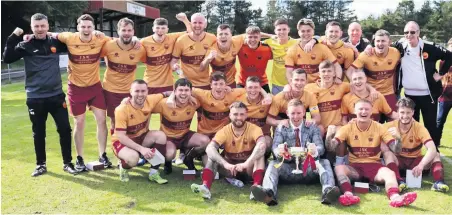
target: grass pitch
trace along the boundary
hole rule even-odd
[[[452,191],[446,194],[430,191],[432,176],[423,177],[422,189],[418,190],[418,199],[412,206],[403,208],[390,208],[385,192],[360,195],[361,203],[357,206],[343,207],[338,204],[326,206],[320,204],[321,185],[280,185],[278,192],[279,205],[271,208],[261,203],[249,200],[249,184],[240,190],[219,180],[214,181],[212,188],[212,200],[206,201],[191,192],[190,183],[201,183],[199,177],[194,181],[184,181],[182,177],[183,166],[175,166],[172,174],[164,177],[170,180],[167,185],[158,185],[147,180],[148,166],[135,168],[131,171],[131,180],[127,183],[120,182],[117,168],[104,171],[83,173],[75,176],[65,173],[62,169],[62,161],[57,132],[53,121],[50,116],[47,123],[47,160],[48,174],[35,178],[30,176],[35,166],[35,158],[31,128],[25,103],[25,94],[23,82],[1,86],[2,147],[1,155],[2,203],[1,207],[2,213],[79,213],[83,214],[142,213],[198,213],[202,214],[225,213],[245,214],[254,213],[314,213],[318,214],[329,213],[347,213],[366,214],[371,213],[386,214],[390,213],[403,214],[446,214],[452,212]],[[445,169],[446,182],[452,185],[452,118],[450,118],[445,127],[441,152],[446,157],[443,161]],[[97,160],[97,142],[95,138],[95,121],[92,114],[88,112],[85,133],[85,161]],[[152,115],[151,129],[159,129],[159,115]],[[115,164],[116,160],[110,148],[111,142],[107,141],[107,153]],[[137,73],[138,78],[142,78],[144,69],[142,66]],[[63,75],[63,83],[67,83],[67,76]],[[195,119],[191,129],[196,129]],[[72,153],[75,159],[75,146]],[[66,90],[68,85],[64,84]]]

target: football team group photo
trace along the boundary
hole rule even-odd
[[[450,213],[452,199],[450,191],[452,160],[452,125],[449,113],[452,106],[452,30],[450,23],[444,26],[445,32],[435,34],[421,18],[388,20],[400,27],[396,32],[387,24],[369,25],[371,19],[346,21],[341,18],[321,21],[309,15],[295,19],[282,14],[272,16],[268,27],[250,17],[247,25],[239,28],[237,2],[229,2],[235,8],[235,21],[229,22],[209,12],[208,0],[198,11],[176,6],[163,7],[161,2],[158,17],[146,19],[153,7],[133,2],[88,1],[90,7],[99,6],[98,13],[79,13],[73,21],[75,26],[67,31],[55,27],[55,19],[71,9],[70,5],[59,16],[37,8],[25,19],[30,29],[13,25],[5,34],[2,67],[2,211],[9,213]],[[15,83],[3,83],[6,72],[10,75],[10,64],[23,66],[23,78]],[[421,1],[439,5],[440,10],[452,9],[451,1]],[[112,14],[124,10],[141,17]],[[217,7],[227,7],[227,1],[214,1]],[[444,35],[448,40],[431,39],[431,35]],[[133,13],[129,11],[130,4],[137,4]],[[62,56],[66,56],[66,66],[62,66]],[[181,27],[176,31],[169,27],[175,25]]]

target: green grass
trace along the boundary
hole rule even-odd
[[[182,177],[183,166],[174,167],[174,173],[165,177],[169,179],[169,185],[158,185],[147,180],[148,167],[135,168],[131,172],[131,179],[129,183],[123,183],[119,181],[117,168],[104,171],[84,173],[73,177],[62,170],[62,162],[58,137],[52,118],[50,116],[47,123],[47,164],[49,172],[45,175],[35,178],[29,177],[35,166],[35,157],[30,123],[25,102],[25,95],[23,83],[8,84],[1,87],[2,147],[1,177],[2,181],[2,213],[96,213],[201,213],[205,214],[218,213],[335,213],[352,213],[365,214],[372,213],[385,214],[389,213],[406,214],[422,213],[435,214],[452,213],[451,193],[445,194],[430,191],[432,176],[424,177],[422,190],[418,190],[418,200],[410,207],[397,209],[388,207],[388,201],[384,192],[360,195],[362,201],[358,206],[342,207],[337,204],[326,206],[320,205],[320,185],[281,185],[279,191],[279,206],[270,208],[263,204],[255,202],[249,200],[249,186],[239,189],[226,184],[221,181],[215,181],[212,188],[213,199],[209,201],[205,201],[190,191],[190,184],[194,182],[200,183],[200,177],[193,181],[184,181]],[[87,114],[85,134],[85,159],[89,161],[97,159],[97,142],[95,138],[95,121],[92,114]],[[449,162],[444,162],[446,181],[452,185],[452,166],[450,162],[452,155],[452,119],[449,119],[444,131],[442,153],[449,158]],[[155,114],[152,118],[151,129],[157,129],[159,125],[159,116]],[[108,155],[116,162],[108,142]],[[144,68],[140,68],[136,77],[142,77]],[[62,80],[66,83],[67,78],[64,74]],[[196,129],[193,123],[191,129]]]

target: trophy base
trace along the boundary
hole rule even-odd
[[[304,172],[301,170],[293,170],[292,173],[295,174],[301,174]]]

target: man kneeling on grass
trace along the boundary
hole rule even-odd
[[[270,206],[277,205],[276,196],[278,182],[287,183],[298,183],[303,184],[316,182],[320,175],[320,182],[322,185],[322,197],[321,202],[324,204],[330,204],[338,199],[340,193],[339,189],[335,185],[334,177],[330,162],[326,159],[320,159],[317,163],[313,159],[307,163],[310,167],[299,164],[299,168],[306,167],[303,174],[295,174],[291,172],[297,168],[295,160],[287,149],[294,147],[300,147],[307,148],[310,155],[314,158],[318,158],[325,151],[320,130],[316,125],[310,125],[308,128],[304,119],[305,113],[305,107],[299,99],[291,99],[287,106],[287,114],[289,118],[289,126],[279,125],[275,131],[273,144],[272,148],[273,152],[277,157],[286,159],[283,164],[276,160],[270,162],[266,171],[262,186],[252,187],[252,192],[256,200],[261,201]]]
[[[148,87],[145,81],[141,80],[135,80],[132,84],[130,92],[132,97],[130,101],[117,107],[115,111],[115,131],[112,137],[113,147],[113,151],[120,161],[120,179],[125,182],[129,181],[128,170],[137,165],[141,154],[146,159],[150,159],[154,156],[155,148],[151,148],[156,144],[165,145],[167,139],[165,135],[162,131],[149,131],[149,122],[152,111],[154,107],[164,96],[163,94],[152,94],[148,96]],[[158,171],[158,166],[154,166],[150,168],[149,179],[150,181],[154,181],[159,184],[163,184],[167,183],[167,179],[162,179]]]
[[[203,198],[207,199],[211,198],[210,188],[214,179],[214,168],[222,175],[229,177],[235,177],[243,174],[253,177],[253,187],[262,184],[265,166],[264,155],[266,150],[265,139],[261,128],[250,122],[246,122],[247,116],[247,108],[245,104],[241,102],[234,102],[230,107],[230,112],[229,117],[232,122],[219,130],[206,149],[208,160],[202,174],[203,185],[192,184],[191,188],[193,192],[201,194]],[[222,155],[217,151],[221,148],[223,149]],[[253,198],[251,194],[251,199]]]
[[[412,203],[416,200],[417,196],[416,192],[411,192],[401,195],[399,193],[398,183],[394,172],[380,163],[380,156],[383,149],[393,144],[397,144],[389,132],[380,124],[370,119],[372,114],[372,103],[364,98],[355,103],[355,113],[357,117],[356,121],[348,124],[340,128],[336,134],[334,139],[331,141],[333,145],[338,145],[335,171],[342,191],[344,194],[339,197],[339,201],[342,205],[347,206],[360,203],[360,197],[353,195],[350,179],[355,180],[367,179],[371,182],[384,183],[386,189],[387,195],[390,200],[390,206],[395,207],[399,207],[406,206]],[[349,166],[343,163],[347,148],[349,151]]]

